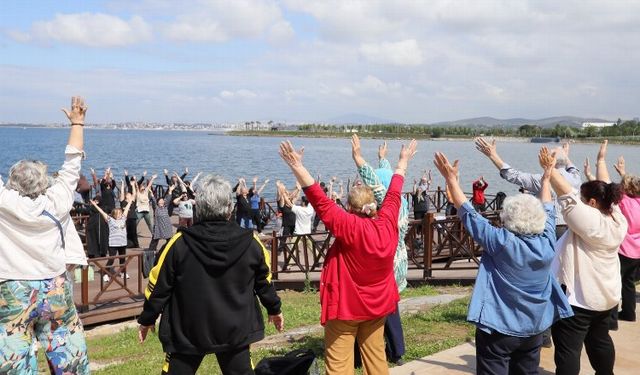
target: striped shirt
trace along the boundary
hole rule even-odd
[[[109,234],[109,247],[116,247],[127,246],[126,216],[116,220],[110,216],[108,220]]]

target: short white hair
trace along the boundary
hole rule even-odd
[[[7,188],[17,191],[20,195],[34,199],[45,193],[49,185],[49,179],[47,175],[47,165],[42,162],[34,160],[21,160],[12,166],[9,173],[9,178],[7,184]]]
[[[500,214],[503,225],[506,229],[517,234],[526,235],[533,235],[543,233],[547,216],[541,201],[534,196],[529,194],[520,194],[508,197],[504,201],[503,208]]]
[[[232,208],[232,192],[230,183],[221,176],[212,174],[208,174],[198,181],[198,187],[195,192],[196,208],[196,212],[199,220],[218,220],[220,219],[227,220],[230,216]]]

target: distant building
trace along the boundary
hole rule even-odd
[[[583,122],[582,124],[582,128],[594,127],[601,128],[608,127],[616,125],[616,123],[614,122]]]

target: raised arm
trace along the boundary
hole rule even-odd
[[[83,154],[83,128],[85,116],[87,108],[82,98],[78,97],[73,97],[71,103],[71,110],[63,109],[63,111],[71,123],[68,144],[65,150],[65,160],[55,179],[53,184],[47,189],[46,194],[54,206],[52,213],[59,217],[67,215],[72,208],[74,203],[75,193],[80,177],[80,173]]]
[[[119,198],[120,201],[124,201],[125,199],[125,194],[126,190],[125,179],[121,180],[121,184]]]
[[[127,217],[133,201],[133,199],[128,199],[127,202],[127,204],[124,209],[123,213],[123,217]]]
[[[623,156],[620,156],[618,159],[616,164],[614,164],[614,168],[621,178],[624,178],[626,174],[625,160]]]
[[[71,104],[71,111],[64,108],[62,110],[70,121],[71,125],[71,129],[68,141],[68,145],[76,148],[81,151],[83,150],[83,130],[85,119],[85,115],[88,107],[85,104],[83,98],[79,97],[72,97]]]
[[[267,179],[266,179],[258,190],[257,189],[257,194],[260,195],[261,195],[263,191],[269,182],[271,180]]]
[[[193,179],[191,183],[191,185],[195,187],[195,185],[197,181],[201,176],[203,172],[198,172],[194,178]]]
[[[352,157],[355,163],[357,168],[359,168],[365,164],[366,164],[366,160],[362,157],[361,152],[361,147],[359,138],[356,133],[352,137],[351,141],[352,149]]]
[[[552,203],[551,186],[551,178],[552,172],[555,168],[556,161],[555,154],[551,154],[547,148],[543,147],[540,151],[538,156],[540,165],[543,169],[543,173],[541,183],[542,184],[540,194],[540,198],[543,203]]]
[[[584,167],[584,174],[587,180],[588,181],[592,181],[596,179],[595,176],[592,175],[591,170],[589,159],[588,156],[585,160],[583,167]]]
[[[491,142],[487,142],[484,138],[475,138],[475,143],[476,149],[482,153],[489,158],[498,170],[502,170],[506,163],[502,160],[497,151],[496,142],[495,138]]]
[[[458,181],[459,161],[455,160],[452,166],[446,157],[442,152],[437,152],[434,156],[434,163],[436,167],[444,177],[446,182],[448,194],[450,194],[450,198],[449,200],[456,208],[460,208],[463,203],[467,202],[467,198],[463,192]]]
[[[475,143],[477,149],[489,158],[499,171],[502,178],[511,183],[522,187],[536,194],[538,194],[540,190],[540,181],[541,175],[523,172],[513,168],[502,160],[497,151],[496,143],[495,139],[490,143],[482,138],[476,138]]]
[[[104,220],[104,221],[108,221],[109,217],[108,214],[99,207],[95,200],[90,200],[90,202],[95,208],[99,213]]]
[[[435,154],[434,164],[446,180],[447,187],[451,194],[451,200],[458,210],[458,216],[465,228],[471,235],[484,249],[489,256],[502,249],[507,241],[509,234],[505,229],[495,227],[484,217],[476,212],[465,196],[460,187],[458,178],[459,163],[457,159],[452,166],[444,154],[439,152]]]
[[[606,162],[606,156],[607,150],[608,140],[604,140],[601,145],[599,152],[597,156],[596,175],[597,180],[602,181],[606,183],[611,183],[611,181]]]

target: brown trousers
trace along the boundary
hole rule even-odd
[[[360,321],[329,320],[325,326],[325,359],[327,375],[339,375],[354,374],[354,343],[357,338],[362,359],[364,375],[382,375],[389,374],[385,351],[384,337],[384,329],[385,317],[373,320]]]

